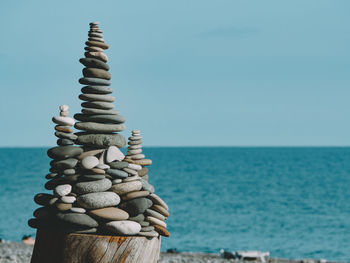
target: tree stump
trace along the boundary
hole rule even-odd
[[[30,263],[98,263],[146,263],[154,263],[158,261],[160,251],[161,237],[156,237],[150,238],[134,236],[108,236],[92,234],[61,233],[42,229],[38,229],[34,249]]]

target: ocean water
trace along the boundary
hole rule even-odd
[[[272,257],[299,258],[324,258],[329,260],[350,261],[350,148],[205,148],[145,148],[143,153],[154,161],[149,173],[150,181],[155,187],[157,192],[169,205],[171,214],[167,222],[171,237],[162,239],[162,250],[173,248],[183,251],[217,252],[222,248],[233,251],[238,250],[257,250],[270,251]],[[27,226],[27,220],[37,206],[32,199],[37,192],[44,192],[45,176],[49,168],[49,159],[44,148],[0,148],[0,238],[19,241],[24,234],[35,234],[35,231]]]

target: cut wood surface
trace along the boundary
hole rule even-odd
[[[110,236],[90,234],[63,233],[39,229],[36,236],[36,240],[31,261],[31,263],[107,263],[154,263],[158,261],[160,251],[161,237],[156,237],[151,238],[132,236]]]

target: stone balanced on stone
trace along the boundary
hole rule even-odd
[[[153,186],[147,182],[148,169],[143,166],[151,165],[152,161],[144,158],[142,151],[140,132],[134,130],[129,141],[129,150],[126,158],[119,148],[126,146],[126,140],[119,132],[125,129],[124,123],[125,119],[114,108],[114,97],[110,95],[113,91],[109,86],[111,77],[107,63],[108,57],[102,52],[109,47],[104,41],[102,33],[97,22],[90,23],[89,38],[87,42],[85,57],[79,60],[86,67],[82,70],[84,77],[78,81],[85,85],[79,98],[83,100],[81,113],[73,115],[78,122],[73,126],[81,131],[73,135],[70,126],[74,124],[74,120],[68,117],[68,106],[61,106],[61,116],[53,119],[60,126],[56,126],[59,147],[52,148],[48,152],[49,156],[54,159],[51,169],[52,173],[47,178],[54,178],[46,184],[46,188],[54,191],[54,195],[40,194],[35,197],[35,201],[44,207],[37,210],[33,215],[37,218],[29,220],[29,225],[33,227],[60,227],[61,231],[84,233],[99,233],[111,235],[137,235],[153,237],[158,235],[169,236],[164,220],[169,216],[168,207],[165,202],[155,195]],[[74,142],[82,147],[72,146]]]

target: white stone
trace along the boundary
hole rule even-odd
[[[110,163],[117,160],[118,161],[122,161],[125,157],[125,155],[120,151],[118,147],[114,146],[110,146],[107,151],[106,158],[106,162],[109,163]]]
[[[72,190],[72,186],[68,184],[64,184],[62,185],[58,185],[54,190],[55,195],[62,196],[68,195],[71,191]]]
[[[52,121],[57,124],[59,125],[68,126],[73,126],[75,124],[75,120],[73,118],[69,117],[56,116],[52,118]]]
[[[79,207],[73,207],[69,209],[71,212],[80,213],[86,213],[86,209]]]
[[[141,149],[142,147],[142,145],[129,145],[128,148],[130,150],[137,149]]]
[[[127,139],[131,140],[141,140],[142,138],[142,136],[136,135],[134,136],[132,136]]]
[[[138,154],[134,155],[131,155],[130,158],[136,160],[140,160],[145,158],[145,155],[143,154]]]
[[[100,156],[99,159],[99,164],[105,164],[105,159],[106,151],[104,150]]]
[[[122,220],[124,221],[113,221],[106,223],[106,228],[115,233],[125,235],[135,235],[139,233],[141,229],[141,225],[139,223],[132,221]]]
[[[142,166],[140,165],[134,164],[130,164],[129,163],[128,168],[138,171],[142,169]]]
[[[65,117],[69,116],[69,111],[61,111],[60,114],[60,116]]]
[[[93,156],[88,156],[84,158],[83,158],[81,162],[82,166],[86,169],[91,169],[95,167],[99,164],[99,159],[98,161],[97,157]]]
[[[115,184],[118,184],[122,182],[122,179],[114,179],[112,182],[113,186]]]
[[[60,106],[59,107],[60,111],[68,111],[69,110],[69,106],[67,105],[62,105]]]
[[[105,169],[110,169],[110,166],[106,164],[98,164],[96,167],[100,169],[107,170]]]
[[[127,155],[130,156],[135,154],[139,154],[142,153],[142,149],[141,148],[139,149],[128,150],[127,152]]]
[[[62,196],[61,199],[62,202],[65,203],[71,204],[75,202],[76,201],[76,197],[72,196]]]
[[[140,134],[140,130],[132,130],[132,134]]]
[[[159,225],[164,227],[165,228],[167,227],[166,223],[163,221],[151,216],[147,216],[145,220],[149,222],[152,225]]]

